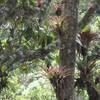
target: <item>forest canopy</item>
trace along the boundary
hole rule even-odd
[[[91,100],[100,100],[100,0],[0,0],[0,100],[75,100]]]

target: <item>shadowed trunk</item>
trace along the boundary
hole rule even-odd
[[[55,91],[57,100],[64,100],[64,92],[63,85],[63,81],[60,81],[60,79],[58,84],[56,80],[53,81],[57,84],[55,85],[52,84]]]
[[[95,87],[91,86],[93,85],[89,83],[87,83],[87,90],[89,98],[89,100],[100,100],[100,95],[99,91],[97,91]]]
[[[61,43],[60,54],[59,53],[60,59],[60,66],[65,67],[66,67],[67,70],[68,68],[72,69],[71,71],[71,75],[68,77],[64,79],[64,100],[73,100],[74,98],[73,94],[74,86],[74,79],[73,75],[74,73],[75,57],[75,52],[76,44],[75,42],[77,30],[78,22],[78,7],[79,1],[77,0],[63,0],[64,8],[63,10],[64,20],[62,24],[62,34],[60,36]]]

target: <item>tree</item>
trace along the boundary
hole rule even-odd
[[[73,100],[74,96],[73,98],[74,81],[74,74],[75,58],[75,54],[76,42],[75,42],[77,30],[78,28],[78,7],[79,1],[77,0],[66,0],[62,1],[64,2],[64,12],[63,10],[64,16],[64,22],[62,24],[62,32],[60,38],[61,42],[60,55],[59,54],[60,58],[60,66],[65,66],[68,71],[68,68],[72,69],[71,70],[71,74],[68,78],[64,80],[64,100]]]

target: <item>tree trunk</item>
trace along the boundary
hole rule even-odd
[[[91,86],[93,85],[89,83],[87,83],[87,91],[89,98],[89,100],[100,100],[100,95],[99,91],[97,91],[95,87]]]
[[[75,54],[76,42],[75,42],[77,30],[78,22],[78,8],[79,0],[63,0],[64,7],[63,12],[64,20],[62,24],[62,27],[61,28],[63,32],[62,33],[60,36],[61,46],[59,55],[60,59],[60,66],[62,67],[66,67],[66,69],[70,69],[69,68],[73,70],[71,70],[71,74],[70,76],[65,78],[64,81],[64,100],[73,100],[74,98],[73,94],[74,86],[74,78],[73,76],[74,72],[75,58]]]

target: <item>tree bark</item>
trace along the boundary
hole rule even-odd
[[[78,24],[78,8],[79,0],[63,0],[64,8],[63,10],[64,20],[62,24],[62,28],[61,26],[63,32],[62,33],[60,36],[61,46],[59,55],[60,59],[60,66],[62,67],[66,67],[66,69],[70,69],[68,68],[72,69],[71,71],[71,75],[68,77],[64,79],[64,100],[73,100],[74,98],[74,93],[73,95],[74,87],[74,76],[73,78],[74,72],[75,58],[75,54],[76,42],[75,42],[77,30]]]
[[[97,91],[96,87],[92,85],[92,84],[88,82],[87,85],[87,91],[89,98],[89,100],[100,100],[100,95],[99,91]]]

